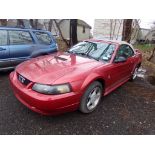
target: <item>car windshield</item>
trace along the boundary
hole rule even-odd
[[[81,42],[77,44],[70,49],[69,48],[68,52],[83,56],[85,56],[89,58],[93,58],[97,60],[101,59],[107,62],[110,60],[113,53],[115,49],[115,45],[108,43],[95,42],[83,41],[85,42]]]

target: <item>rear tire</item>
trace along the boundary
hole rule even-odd
[[[102,97],[103,91],[103,87],[101,83],[97,81],[94,81],[94,82],[90,84],[84,94],[81,99],[79,110],[83,113],[90,113],[94,111],[99,103],[100,103]]]

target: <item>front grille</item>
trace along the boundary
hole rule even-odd
[[[27,79],[23,76],[18,73],[17,74],[18,81],[24,85],[26,85],[27,86],[30,82],[31,84],[31,81]]]

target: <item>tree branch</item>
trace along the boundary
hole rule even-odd
[[[67,41],[63,36],[62,32],[56,20],[57,19],[53,19],[55,23],[57,28],[58,28],[60,35],[62,39],[65,43],[68,47],[69,45]]]

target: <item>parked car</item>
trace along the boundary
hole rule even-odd
[[[29,29],[21,28],[1,27],[0,28],[0,71],[3,70],[10,69],[8,68],[13,68],[20,63],[33,57],[38,57],[36,56],[48,54],[57,51],[57,46],[56,42],[53,37],[51,33],[47,31],[41,30]]]
[[[95,110],[97,106],[101,101],[101,97],[106,95],[129,80],[133,80],[136,78],[138,69],[141,66],[142,56],[139,50],[135,50],[131,45],[125,42],[108,41],[100,40],[87,40],[82,42],[81,42],[74,46],[66,52],[64,53],[59,52],[52,56],[42,56],[25,62],[17,66],[16,70],[10,74],[10,79],[13,90],[16,97],[26,106],[32,110],[39,113],[44,114],[56,114],[74,110],[78,109],[84,113],[89,113]]]

